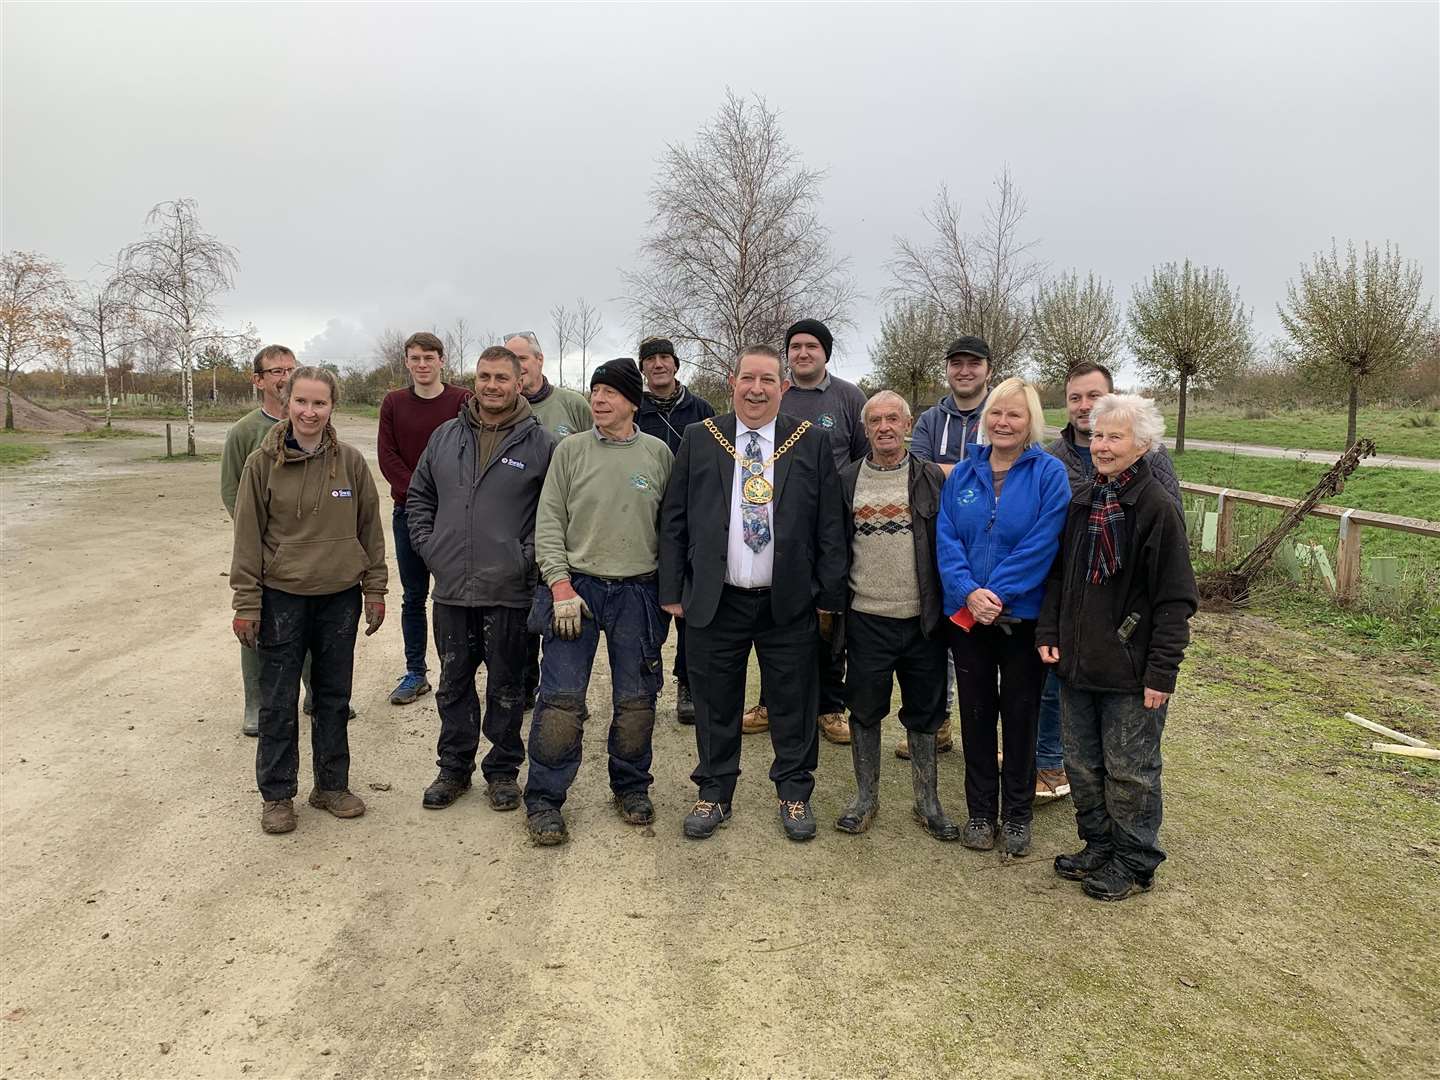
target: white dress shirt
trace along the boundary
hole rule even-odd
[[[770,521],[771,540],[760,553],[753,552],[744,540],[743,505],[743,485],[748,476],[738,459],[734,465],[734,471],[725,582],[733,586],[750,589],[767,588],[772,585],[774,551],[775,505],[774,500],[765,507]],[[755,431],[759,438],[761,461],[768,462],[775,449],[775,419],[758,429],[747,428],[737,417],[737,432],[734,444],[740,457],[744,458],[751,431]],[[764,478],[774,486],[774,464],[767,464],[763,472]]]

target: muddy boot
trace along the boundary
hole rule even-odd
[[[881,728],[878,723],[867,727],[859,724],[851,724],[851,748],[858,789],[857,795],[837,821],[835,827],[840,831],[858,835],[869,830],[878,811],[878,779],[881,750]]]
[[[954,841],[960,838],[960,829],[945,813],[938,798],[937,775],[937,734],[910,732],[908,736],[915,799],[914,806],[914,818],[932,837],[944,841]]]

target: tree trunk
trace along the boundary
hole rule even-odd
[[[1359,387],[1357,378],[1352,368],[1350,377],[1346,450],[1355,444],[1357,436],[1357,420]]]
[[[107,429],[111,428],[112,422],[112,410],[110,386],[108,366],[102,362],[102,366],[104,383],[105,407],[105,426]]]
[[[7,374],[5,386],[5,409],[4,428],[7,432],[15,430],[11,397],[11,377]]]
[[[1177,455],[1183,453],[1185,448],[1185,426],[1187,402],[1188,378],[1188,373],[1182,369],[1179,381],[1178,413],[1177,417],[1175,451]]]
[[[193,368],[193,358],[191,354],[190,332],[187,325],[182,337],[184,398],[187,421],[187,456],[196,457],[195,420]]]

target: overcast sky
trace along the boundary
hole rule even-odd
[[[1394,242],[1422,264],[1433,296],[1440,267],[1440,4],[1045,5],[166,5],[4,4],[3,246],[37,250],[63,262],[76,278],[139,234],[150,205],[183,195],[197,198],[205,227],[240,250],[241,273],[225,314],[315,361],[366,358],[378,330],[441,327],[461,315],[477,328],[549,332],[548,309],[582,295],[605,311],[600,355],[633,354],[620,274],[632,264],[649,216],[649,170],[667,142],[686,141],[717,110],[726,89],[765,95],[806,164],[828,170],[821,211],[865,298],[835,348],[839,371],[853,379],[866,372],[895,236],[921,234],[920,213],[945,181],[977,226],[994,174],[1008,163],[1030,206],[1025,230],[1050,268],[1095,270],[1124,298],[1156,263],[1187,258],[1224,268],[1254,310],[1261,337],[1280,331],[1273,307],[1299,264],[1332,238]]]

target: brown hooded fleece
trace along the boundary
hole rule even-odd
[[[260,619],[262,586],[297,595],[331,595],[361,584],[366,602],[382,601],[388,584],[384,540],[377,490],[368,465],[359,451],[339,441],[332,426],[327,425],[319,449],[310,454],[285,446],[291,423],[287,420],[276,423],[259,447],[247,459],[237,495],[234,542],[230,579],[237,618]]]

